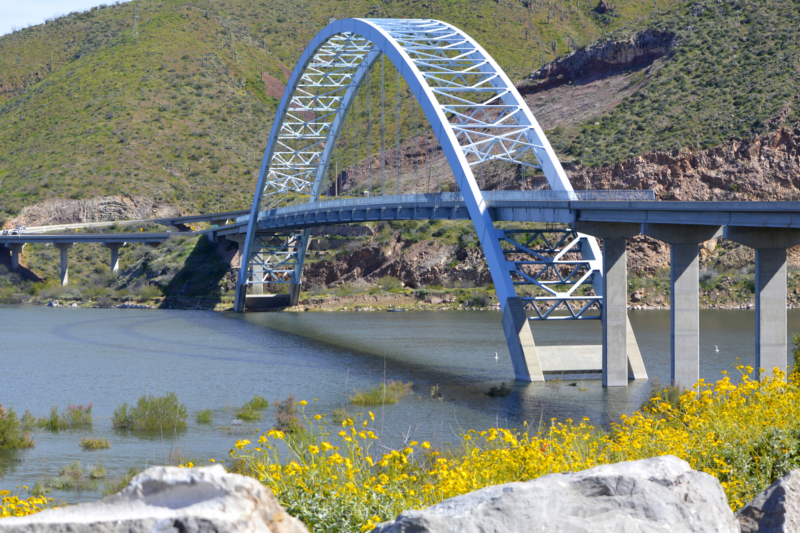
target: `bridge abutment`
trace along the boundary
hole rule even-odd
[[[721,235],[721,226],[670,224],[643,224],[643,233],[648,236],[670,244],[671,282],[671,381],[673,385],[688,389],[693,387],[699,379],[699,244]]]
[[[756,228],[729,226],[725,228],[724,237],[738,243],[755,249],[756,266],[755,277],[756,322],[755,341],[755,365],[761,377],[773,375],[775,368],[779,368],[782,372],[786,372],[788,367],[786,284],[786,267],[787,249],[800,244],[800,230],[785,228]]]

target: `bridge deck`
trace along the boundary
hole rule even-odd
[[[578,221],[601,222],[675,224],[795,228],[800,228],[800,202],[679,202],[647,200],[616,200],[611,193],[605,198],[585,199],[582,193],[595,191],[577,191],[573,194],[554,191],[497,191],[484,193],[485,204],[494,221],[545,222],[570,224]],[[286,230],[298,230],[316,226],[390,220],[466,220],[470,218],[463,201],[457,193],[402,195],[367,198],[347,198],[279,208],[259,213],[258,230],[265,233]],[[242,216],[233,224],[212,231],[219,235],[245,232],[249,216]],[[651,191],[606,191],[625,193]],[[570,199],[568,195],[575,195],[578,199]]]

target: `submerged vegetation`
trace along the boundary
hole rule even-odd
[[[127,403],[120,404],[115,410],[112,419],[114,429],[127,429],[147,431],[162,430],[178,430],[186,428],[187,413],[185,405],[178,400],[177,396],[173,391],[159,397],[151,394],[140,397],[136,405],[130,408]]]
[[[350,398],[350,402],[355,405],[362,406],[373,406],[398,403],[405,395],[411,393],[412,382],[406,382],[390,380],[389,382],[383,383],[376,387],[374,387],[367,391],[362,391],[356,390],[354,394]]]
[[[269,402],[261,396],[256,395],[247,403],[243,406],[237,409],[236,414],[236,418],[245,421],[259,421],[263,418],[261,411],[269,407]]]
[[[34,441],[31,437],[29,432],[24,430],[23,425],[18,418],[16,412],[13,407],[9,407],[4,417],[0,417],[0,450],[10,449],[29,448],[34,446]]]
[[[198,424],[209,424],[213,422],[213,417],[211,409],[204,409],[196,414],[196,420]]]
[[[583,470],[598,465],[671,454],[689,462],[693,468],[719,478],[734,511],[781,476],[800,466],[800,384],[796,373],[788,380],[781,374],[761,382],[750,378],[753,368],[739,367],[742,375],[737,384],[726,375],[716,384],[698,383],[694,390],[683,391],[677,398],[671,390],[656,393],[647,405],[604,430],[588,424],[588,420],[553,422],[548,427],[492,428],[485,431],[466,430],[457,442],[438,452],[427,442],[408,441],[402,448],[382,454],[372,412],[343,420],[338,432],[330,425],[326,415],[300,413],[301,432],[290,433],[275,429],[261,435],[255,443],[240,439],[231,453],[237,471],[256,477],[271,488],[290,514],[298,517],[313,531],[367,531],[380,521],[390,519],[406,509],[420,508],[490,485],[533,479],[551,473]]]
[[[103,449],[107,449],[111,447],[110,442],[105,438],[84,438],[80,441],[80,445],[83,449],[90,450]]]

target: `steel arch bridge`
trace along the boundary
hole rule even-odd
[[[573,189],[543,131],[510,79],[486,51],[468,35],[452,25],[436,20],[376,19],[347,19],[332,22],[315,36],[296,64],[280,102],[261,167],[242,252],[242,264],[238,278],[234,309],[244,312],[247,286],[268,283],[289,283],[291,299],[296,303],[310,230],[259,232],[259,213],[284,204],[287,198],[319,204],[335,147],[358,91],[364,85],[371,69],[383,55],[395,66],[421,108],[440,145],[480,241],[503,312],[503,325],[517,380],[543,380],[542,370],[524,307],[527,300],[551,301],[551,310],[537,318],[556,318],[550,311],[561,306],[572,319],[599,319],[602,302],[602,257],[596,239],[566,230],[545,241],[544,251],[531,246],[532,240],[543,236],[541,232],[520,242],[513,231],[496,229],[473,169],[486,162],[500,161],[541,170],[551,189],[572,199]],[[636,343],[629,351],[630,378],[646,377]],[[533,284],[545,292],[538,298],[518,298],[515,285]],[[525,272],[526,265],[543,265],[556,273],[556,281],[547,282],[538,274]],[[594,295],[574,292],[585,283],[593,285]],[[568,252],[581,254],[579,261],[564,259]],[[517,257],[527,253],[527,260]]]

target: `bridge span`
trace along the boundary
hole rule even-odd
[[[503,313],[503,327],[517,380],[543,381],[543,369],[528,320],[603,320],[602,348],[575,352],[600,354],[596,362],[575,364],[572,369],[601,369],[604,386],[627,386],[628,380],[648,377],[627,315],[625,239],[643,233],[672,245],[672,382],[683,387],[694,385],[699,375],[698,243],[722,235],[756,249],[757,367],[787,367],[785,284],[786,249],[800,241],[797,236],[798,206],[792,202],[755,204],[656,202],[630,190],[593,198],[573,188],[542,128],[507,75],[481,45],[460,29],[441,21],[425,19],[346,19],[332,22],[311,40],[292,72],[277,110],[258,177],[250,216],[211,233],[240,241],[243,260],[237,281],[235,311],[243,311],[265,284],[288,283],[291,304],[298,300],[310,227],[373,220],[470,219],[477,233]],[[511,184],[488,186],[485,177],[501,168],[515,167]],[[527,192],[527,178],[543,174],[551,191]],[[385,64],[396,74],[386,84]],[[419,165],[427,165],[427,180],[420,178]],[[420,118],[430,131],[417,134]],[[528,303],[533,306],[535,316],[525,316]],[[406,195],[421,191],[446,194]],[[453,180],[441,185],[439,174]],[[410,149],[403,150],[403,130]],[[387,116],[396,128],[386,130]],[[411,110],[404,121],[400,108]],[[596,238],[603,239],[603,253]],[[329,199],[343,194],[351,198]]]
[[[629,336],[633,335],[627,321],[627,265],[625,247],[627,238],[643,234],[670,244],[672,309],[671,356],[672,380],[680,386],[692,386],[699,378],[699,244],[714,238],[723,237],[756,249],[756,366],[769,374],[775,367],[787,369],[786,292],[786,249],[800,244],[800,202],[655,202],[651,191],[576,191],[569,193],[549,191],[483,192],[486,208],[496,222],[546,222],[564,224],[579,240],[592,236],[603,239],[602,260],[587,267],[588,283],[601,280],[603,302],[600,313],[579,315],[579,319],[603,319],[603,342],[601,352],[585,346],[584,357],[569,356],[576,349],[571,347],[558,353],[530,342],[527,346],[526,361],[536,363],[542,351],[546,352],[547,365],[566,371],[602,371],[609,382],[626,383],[629,375]],[[403,195],[372,198],[342,198],[263,211],[258,215],[257,235],[272,236],[305,230],[312,227],[382,221],[415,220],[466,220],[470,218],[458,193]],[[510,272],[518,272],[522,265],[558,268],[570,263],[561,259],[564,246],[546,251],[536,248],[507,250],[505,268]],[[233,224],[206,231],[211,239],[224,238],[244,243],[250,217],[244,216]],[[265,261],[262,268],[274,268],[268,275],[287,276],[291,269]],[[551,285],[540,275],[532,281],[546,289],[558,284],[569,285],[570,279],[559,278]],[[558,297],[553,294],[519,298],[523,302],[549,302]],[[496,229],[498,241],[508,240],[508,230]],[[558,364],[552,359],[558,355],[572,358],[570,363]],[[543,319],[542,312],[538,312],[527,320]],[[548,230],[525,229],[530,234]],[[250,279],[248,285],[259,286]]]
[[[699,377],[699,313],[698,244],[720,235],[756,249],[756,365],[767,373],[787,366],[786,311],[786,249],[800,243],[800,205],[793,202],[734,203],[724,202],[656,202],[648,191],[575,191],[541,127],[510,79],[488,53],[472,37],[446,22],[424,19],[346,19],[332,22],[312,39],[291,74],[277,110],[258,177],[251,209],[232,224],[206,231],[210,238],[238,240],[242,256],[233,309],[242,313],[267,285],[288,283],[290,304],[298,301],[311,227],[385,220],[470,220],[475,228],[502,310],[502,323],[516,379],[541,382],[547,370],[602,372],[603,386],[627,386],[628,380],[648,378],[627,313],[626,239],[641,233],[671,244],[672,329],[670,348],[673,384],[692,387]],[[535,343],[530,327],[530,320],[602,320],[602,346],[546,348]],[[544,176],[550,191],[529,191],[529,180]],[[500,192],[485,177],[502,175]],[[541,364],[546,351],[557,364]],[[386,63],[396,75],[386,83]],[[401,117],[401,109],[410,109],[409,116]],[[419,133],[418,122],[430,130]]]

